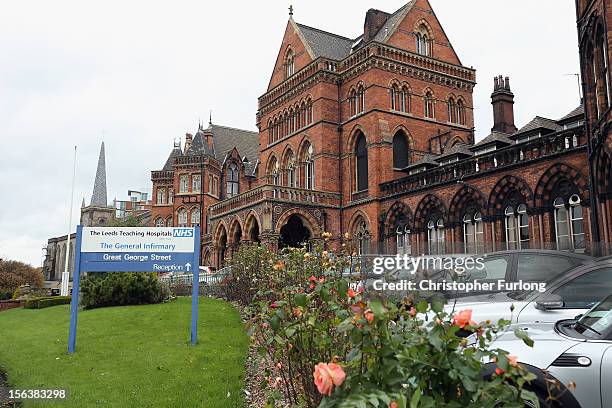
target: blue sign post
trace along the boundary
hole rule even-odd
[[[80,272],[177,272],[182,273],[189,272],[193,273],[191,342],[194,346],[197,342],[200,242],[200,227],[180,228],[116,227],[83,227],[79,225],[77,229],[75,263],[72,294],[68,352],[75,353],[80,281]]]

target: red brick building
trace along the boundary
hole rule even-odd
[[[226,181],[233,177],[225,157],[189,159],[188,149],[177,146],[161,172],[153,172],[154,199],[161,189],[174,190],[174,202],[153,205],[153,218],[176,224],[181,207],[192,212],[201,201],[207,220],[202,239],[204,265],[221,266],[238,245],[257,240],[273,249],[318,238],[322,231],[330,231],[336,244],[346,233],[358,242],[361,253],[424,253],[496,250],[510,248],[540,247],[590,251],[593,237],[591,217],[587,144],[582,106],[560,119],[537,117],[518,130],[514,123],[513,98],[509,78],[495,77],[492,98],[494,125],[489,136],[475,144],[472,93],[476,81],[475,70],[464,66],[427,0],[412,0],[393,14],[371,9],[366,13],[363,34],[356,38],[348,38],[297,23],[290,16],[266,92],[259,99],[257,116],[258,150],[241,161],[242,148],[232,150],[233,163],[240,166],[238,195]],[[178,203],[176,195],[181,171],[217,177],[220,189],[215,196],[184,194]]]
[[[590,177],[592,188],[592,209],[593,213],[592,226],[594,240],[608,243],[612,242],[612,131],[611,126],[612,122],[610,76],[610,44],[612,40],[612,6],[608,0],[576,0],[578,34],[583,92],[585,101],[586,127],[589,136],[588,153],[590,168]]]

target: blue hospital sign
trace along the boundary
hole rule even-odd
[[[75,266],[71,307],[71,315],[68,350],[71,354],[75,350],[80,278],[81,272],[172,272],[185,273],[192,272],[194,276],[193,283],[199,282],[200,227],[86,227],[78,226],[77,230]],[[192,316],[191,341],[195,346],[197,339],[198,301],[198,284],[194,284],[192,291]]]
[[[81,272],[108,272],[123,271],[134,272],[138,271],[161,272],[192,272],[199,265],[194,265],[194,228],[125,227],[121,228],[95,227],[84,227],[82,232],[81,265]]]

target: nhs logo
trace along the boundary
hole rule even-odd
[[[191,228],[174,228],[173,231],[173,237],[177,237],[190,238],[194,237],[194,230]]]

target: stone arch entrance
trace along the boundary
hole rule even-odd
[[[279,249],[287,247],[299,247],[310,240],[312,236],[311,230],[305,225],[306,223],[304,219],[297,214],[292,214],[287,220],[287,222],[280,229],[280,234],[278,244]]]
[[[259,235],[260,233],[259,222],[253,212],[247,217],[247,221],[245,223],[245,230],[247,234],[247,238],[249,242],[260,244],[260,239]]]

